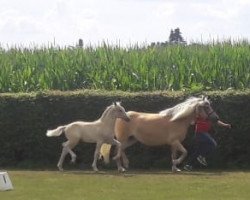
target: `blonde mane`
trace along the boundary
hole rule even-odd
[[[160,115],[171,117],[171,121],[175,121],[179,119],[184,118],[188,116],[194,112],[196,105],[202,101],[203,101],[203,98],[194,97],[190,97],[185,101],[171,108],[169,108],[159,112]]]
[[[108,114],[112,109],[113,107],[114,109],[116,105],[117,106],[121,107],[120,102],[116,102],[106,108],[101,117],[100,116],[100,120],[103,120]]]
[[[101,117],[99,118],[101,119],[105,118],[110,110],[111,110],[112,107],[114,107],[114,105],[111,105],[107,107],[106,108]]]

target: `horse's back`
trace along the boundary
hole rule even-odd
[[[127,122],[123,120],[118,119],[116,123],[115,129],[115,133],[118,140],[122,142],[122,141],[126,141],[128,137],[133,136],[142,143],[150,145],[158,145],[160,141],[159,140],[157,134],[161,133],[160,134],[165,136],[166,131],[161,129],[167,126],[166,121],[170,121],[157,113],[143,113],[139,112],[129,111],[127,113],[131,121]],[[157,141],[153,141],[155,140],[155,137]],[[153,144],[150,143],[152,142]]]
[[[129,136],[133,136],[139,141],[147,145],[154,146],[166,144],[171,144],[174,140],[182,138],[181,135],[183,135],[185,128],[182,128],[181,124],[177,122],[171,122],[169,117],[161,115],[157,113],[142,113],[131,111],[127,113],[130,117],[130,121],[126,122],[123,120],[118,120],[115,127],[115,131],[118,141],[125,141]]]

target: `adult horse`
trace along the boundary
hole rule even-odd
[[[80,121],[74,122],[67,125],[61,126],[53,130],[48,130],[46,134],[48,137],[55,136],[60,136],[63,132],[68,140],[62,144],[63,148],[59,161],[57,165],[60,171],[64,170],[62,166],[65,158],[68,153],[71,155],[71,162],[75,162],[76,158],[76,154],[71,150],[81,141],[88,143],[96,143],[96,148],[94,154],[94,159],[92,165],[93,171],[98,171],[96,164],[102,144],[105,143],[117,146],[118,150],[116,157],[120,157],[121,151],[121,146],[120,142],[114,139],[114,130],[115,122],[117,118],[127,121],[129,121],[129,118],[125,111],[125,109],[121,106],[119,102],[115,103],[106,108],[106,109],[98,120],[92,122],[88,122]]]
[[[188,128],[190,124],[194,123],[197,116],[208,117],[212,120],[218,119],[218,115],[214,112],[210,104],[209,100],[205,97],[197,98],[199,97],[190,97],[185,101],[171,108],[169,108],[158,113],[145,113],[132,111],[126,112],[129,117],[131,121],[127,122],[117,119],[115,127],[115,132],[116,138],[121,144],[122,152],[120,157],[116,160],[118,169],[118,171],[125,171],[125,168],[128,168],[128,160],[125,154],[124,150],[129,146],[138,141],[146,145],[152,146],[165,145],[165,144],[170,145],[171,149],[172,161],[172,171],[175,172],[180,171],[176,166],[183,161],[187,154],[186,150],[181,143],[182,143],[186,136]],[[105,151],[103,156],[109,155],[109,151]],[[180,152],[181,154],[179,158],[177,158],[177,153]]]

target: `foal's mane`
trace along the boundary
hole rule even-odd
[[[171,108],[169,108],[159,112],[160,115],[171,117],[171,121],[174,121],[188,116],[193,113],[197,104],[198,103],[204,100],[201,98],[195,97],[191,97],[189,98],[183,102],[178,104],[175,106]]]
[[[100,119],[102,119],[106,117],[110,111],[110,110],[116,106],[120,106],[120,102],[116,102],[116,104],[113,104],[107,107],[103,113]]]
[[[111,108],[115,106],[113,105],[109,105],[111,106],[106,107],[105,111],[103,112],[101,118],[99,119],[102,119],[106,117],[108,113],[111,109]]]

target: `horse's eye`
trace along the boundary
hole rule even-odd
[[[206,108],[204,109],[210,110],[210,106],[208,105],[204,107]]]

